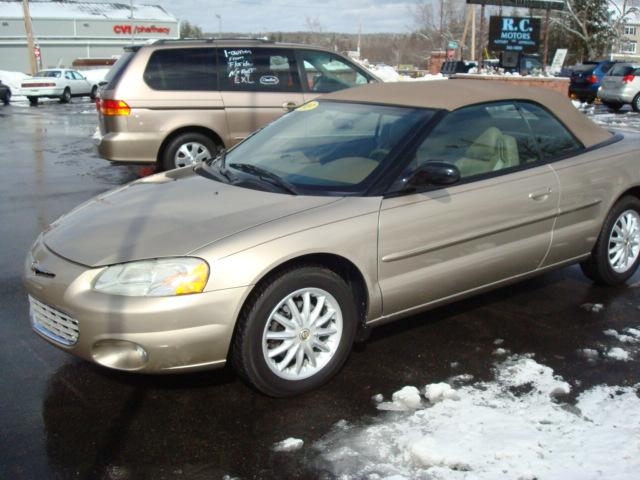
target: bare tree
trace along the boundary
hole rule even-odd
[[[430,43],[430,49],[445,49],[446,43],[452,40],[459,40],[464,27],[465,7],[465,0],[443,0],[433,1],[422,0],[422,2],[417,4],[413,9],[413,13],[417,33]]]

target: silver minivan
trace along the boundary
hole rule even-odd
[[[635,112],[640,112],[640,64],[634,63],[621,63],[614,66],[603,79],[602,85],[598,91],[598,96],[604,105],[612,110],[617,111],[625,104],[630,104]]]

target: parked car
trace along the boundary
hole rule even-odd
[[[101,89],[101,98],[98,104],[99,128],[96,138],[99,153],[103,158],[116,162],[157,164],[160,169],[168,170],[212,158],[222,149],[229,148],[272,120],[321,94],[376,81],[374,76],[348,58],[328,50],[304,45],[275,43],[263,40],[240,39],[242,40],[160,41],[148,46],[128,48],[106,76],[107,85]]]
[[[579,101],[591,103],[595,100],[602,81],[604,77],[614,65],[614,61],[605,60],[607,61],[587,61],[573,67],[570,79],[569,94],[576,97]]]
[[[640,64],[628,63],[619,63],[612,68],[604,78],[601,86],[598,91],[598,96],[604,105],[614,111],[618,111],[626,104],[631,104],[632,109],[636,112],[640,112],[640,71]]]
[[[31,105],[37,105],[40,98],[59,98],[61,103],[66,103],[70,102],[72,97],[88,96],[92,99],[95,99],[98,91],[98,85],[90,82],[78,71],[69,69],[46,69],[38,72],[31,78],[22,82],[21,87],[21,94],[27,97]]]
[[[55,346],[87,360],[118,370],[154,373],[174,373],[218,367],[230,362],[244,379],[268,395],[287,396],[313,389],[330,379],[343,365],[356,338],[365,338],[368,328],[579,261],[585,274],[597,283],[617,286],[635,273],[640,257],[640,134],[614,134],[591,122],[563,96],[549,90],[472,80],[452,80],[445,82],[385,83],[336,92],[305,104],[272,123],[214,160],[147,177],[97,197],[54,222],[36,241],[26,260],[24,275],[34,330]]]
[[[509,73],[517,73],[523,76],[530,75],[543,70],[543,65],[538,54],[526,54],[514,51],[503,51],[498,64],[498,67]]]
[[[2,101],[4,105],[8,105],[10,102],[12,93],[10,88],[7,84],[6,86],[0,79],[0,100]]]

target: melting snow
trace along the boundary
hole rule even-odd
[[[303,440],[291,437],[277,443],[273,445],[273,450],[277,452],[289,452],[299,450],[304,444]]]
[[[614,347],[609,350],[606,354],[607,358],[608,357],[616,360],[627,361],[631,359],[629,352],[623,349],[618,347]]]
[[[392,402],[385,402],[381,403],[376,407],[380,410],[403,411],[414,410],[421,407],[421,399],[420,394],[417,388],[412,386],[406,386],[392,394]]]
[[[635,480],[640,470],[640,399],[634,387],[598,386],[579,394],[575,407],[559,402],[556,395],[570,392],[570,386],[550,368],[526,357],[512,356],[496,365],[494,380],[461,387],[455,390],[456,398],[443,398],[436,403],[408,412],[387,412],[368,425],[342,430],[336,429],[316,444],[331,471],[341,479],[398,479],[448,480],[541,479],[586,480],[597,478],[609,480]],[[450,391],[443,384],[427,385],[426,393],[440,385],[440,391]],[[401,389],[415,400],[416,389]]]
[[[604,305],[600,303],[586,303],[581,305],[581,308],[587,311],[591,311],[592,312],[597,313],[603,310],[604,309]]]

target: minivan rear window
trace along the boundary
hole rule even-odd
[[[215,50],[211,48],[179,48],[175,49],[163,49],[153,52],[146,67],[143,77],[148,86],[156,90],[191,91],[212,91],[218,89]]]
[[[106,89],[111,90],[115,88],[119,80],[126,69],[131,60],[135,55],[135,51],[125,51],[111,67],[107,73],[104,79],[106,83]]]
[[[633,66],[627,65],[616,65],[609,73],[610,76],[618,76],[616,77],[625,76],[631,74],[634,70]]]

